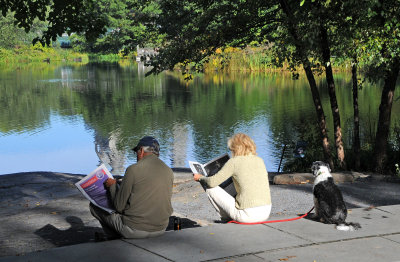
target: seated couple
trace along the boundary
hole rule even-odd
[[[164,234],[169,222],[169,218],[173,211],[171,203],[173,180],[173,171],[158,158],[160,146],[155,138],[147,136],[141,139],[134,149],[137,155],[137,163],[128,167],[119,187],[114,179],[108,179],[105,184],[110,194],[111,200],[117,212],[110,214],[95,206],[90,204],[91,212],[100,222],[107,236],[101,237],[97,236],[97,240],[103,240],[119,238],[145,238],[158,236]],[[233,220],[240,222],[260,222],[268,219],[271,209],[271,200],[269,186],[268,174],[263,160],[256,155],[256,146],[253,140],[247,135],[238,133],[228,140],[228,146],[232,153],[232,158],[228,160],[219,172],[211,177],[205,177],[199,174],[193,174],[194,180],[200,182],[204,188],[212,204],[224,221]],[[236,197],[233,197],[219,186],[222,182],[231,177],[236,191]]]

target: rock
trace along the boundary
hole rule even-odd
[[[310,173],[297,173],[293,174],[278,174],[273,176],[272,183],[277,185],[280,184],[284,185],[285,184],[289,185],[292,184],[303,184],[312,183],[314,182],[314,178],[312,174]],[[335,183],[354,182],[356,178],[361,177],[361,174],[356,172],[344,172],[340,173],[332,173],[333,178],[335,182]]]
[[[298,173],[294,174],[283,174],[275,175],[273,178],[273,184],[304,184],[311,183],[314,181],[314,177],[309,173]]]

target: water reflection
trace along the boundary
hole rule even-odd
[[[253,137],[258,147],[257,152],[265,161],[269,170],[276,172],[284,144],[294,145],[297,140],[309,139],[318,141],[315,120],[315,113],[309,89],[305,77],[293,82],[289,74],[230,74],[196,75],[189,85],[176,74],[166,73],[144,78],[147,68],[141,65],[131,64],[124,66],[114,63],[79,65],[34,67],[12,71],[0,70],[0,170],[0,174],[25,171],[32,171],[33,166],[22,164],[30,155],[38,155],[31,145],[36,144],[43,154],[51,154],[51,162],[35,160],[39,163],[34,170],[88,173],[100,162],[107,164],[115,175],[122,174],[126,166],[136,161],[131,149],[143,135],[154,135],[161,143],[161,158],[172,167],[187,166],[188,159],[204,162],[227,151],[226,141],[234,132],[244,132]],[[352,124],[351,84],[349,76],[344,75],[337,78],[338,92],[338,101],[341,112],[345,141],[350,145]],[[361,122],[365,124],[375,121],[379,104],[380,89],[374,86],[365,86],[360,95]],[[325,88],[320,88],[321,95],[330,131],[331,125],[329,98]],[[399,102],[395,102],[393,116],[399,111]],[[363,138],[368,135],[368,128],[363,128]],[[57,149],[47,148],[57,144]],[[77,151],[76,155],[64,153]]]

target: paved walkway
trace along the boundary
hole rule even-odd
[[[216,224],[204,227],[184,229],[179,231],[169,231],[159,238],[135,240],[118,240],[95,243],[87,243],[51,249],[45,251],[29,253],[22,256],[1,257],[0,262],[9,261],[97,261],[186,261],[278,261],[336,261],[400,261],[400,205],[392,205],[367,209],[361,208],[349,210],[347,222],[359,222],[363,228],[357,231],[345,232],[336,230],[333,225],[327,225],[304,219],[289,222],[257,225]]]

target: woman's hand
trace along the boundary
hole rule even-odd
[[[202,176],[203,178],[203,175],[199,174],[195,173],[197,174],[193,174],[193,177],[195,181],[199,181]]]

